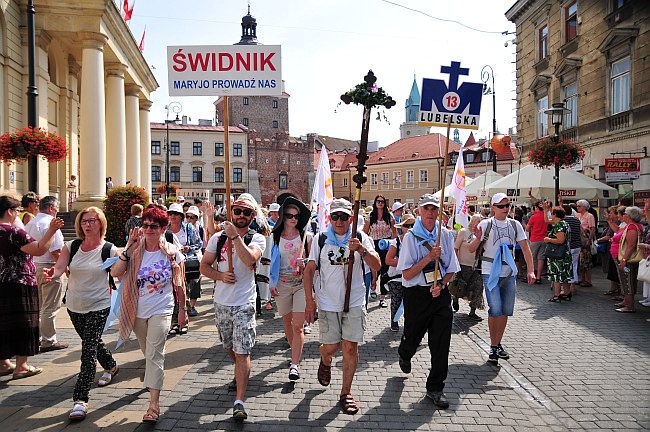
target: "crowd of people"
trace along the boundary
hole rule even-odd
[[[124,228],[125,247],[119,249],[105,239],[108,220],[101,209],[91,206],[78,212],[75,223],[76,239],[63,242],[56,196],[39,197],[30,192],[19,200],[6,194],[0,197],[0,376],[24,379],[43,371],[27,361],[37,354],[69,347],[57,337],[55,319],[63,303],[81,343],[81,366],[74,389],[70,421],[85,419],[98,361],[103,370],[97,386],[109,386],[119,373],[119,366],[102,338],[114,313],[118,318],[118,346],[134,334],[145,360],[144,384],[149,392],[149,404],[142,422],[157,423],[160,416],[160,394],[164,379],[165,343],[170,334],[188,333],[191,317],[196,317],[203,277],[214,283],[214,313],[220,341],[234,363],[234,376],[229,388],[236,393],[232,417],[240,422],[248,418],[245,401],[256,337],[256,321],[265,302],[267,308],[277,307],[290,351],[288,381],[298,382],[306,332],[317,319],[319,324],[320,360],[316,378],[323,387],[331,384],[333,359],[340,350],[343,358],[340,403],[343,413],[354,415],[360,410],[352,389],[359,358],[359,344],[363,342],[369,302],[378,298],[379,310],[390,306],[390,319],[385,326],[398,333],[403,318],[401,341],[395,357],[403,373],[410,374],[412,359],[426,332],[431,358],[425,394],[439,410],[450,407],[444,391],[447,376],[453,314],[460,310],[460,299],[468,302],[468,318],[480,322],[486,305],[490,344],[488,362],[495,364],[510,357],[503,344],[509,317],[514,314],[518,282],[533,284],[551,283],[552,303],[572,300],[579,287],[592,287],[592,264],[601,262],[611,284],[606,294],[616,300],[616,312],[634,313],[639,260],[650,257],[650,199],[642,209],[624,200],[606,210],[606,228],[599,232],[594,209],[585,200],[557,205],[531,196],[530,206],[514,206],[505,193],[492,195],[489,205],[479,209],[469,206],[469,220],[465,228],[445,211],[437,196],[425,193],[413,207],[377,195],[368,207],[355,214],[353,204],[342,197],[332,200],[326,229],[319,230],[315,212],[294,196],[263,209],[249,193],[231,199],[228,211],[196,198],[193,204],[179,196],[170,206],[134,204]],[[642,306],[650,307],[650,282],[643,282]],[[114,294],[115,278],[120,280],[120,290]],[[111,295],[117,295],[116,306],[111,310]]]

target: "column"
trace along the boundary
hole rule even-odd
[[[126,95],[125,99],[126,113],[126,130],[127,156],[126,165],[127,181],[130,181],[130,185],[141,186],[140,169],[140,132],[139,109],[139,104],[140,86],[129,84],[125,86]]]
[[[151,166],[151,142],[150,115],[150,109],[152,105],[152,102],[148,100],[139,100],[140,140],[140,169],[141,185],[150,196],[152,193]]]
[[[91,205],[97,205],[101,206],[106,194],[106,133],[104,71],[104,62],[103,47],[108,38],[100,33],[83,33],[79,35],[83,39],[82,59],[81,82],[80,137],[80,172],[79,181],[80,195],[73,208],[81,209]]]
[[[126,184],[126,146],[125,93],[125,88],[124,81],[126,66],[121,64],[107,64],[106,88],[106,139],[108,151],[106,155],[106,175],[111,176],[115,186],[122,186]]]
[[[81,67],[73,57],[68,57],[68,64],[67,91],[66,118],[68,119],[69,127],[67,135],[69,151],[67,161],[66,174],[68,181],[71,175],[79,176],[79,144],[78,140],[79,120],[79,95],[77,94],[78,84],[81,74]],[[65,200],[60,202],[62,206],[65,201],[65,211],[71,211],[72,207],[68,206],[69,196],[68,194]],[[76,193],[79,193],[78,187]]]

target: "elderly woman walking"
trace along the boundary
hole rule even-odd
[[[569,238],[570,228],[568,224],[564,219],[565,215],[565,210],[558,206],[551,209],[551,221],[553,225],[547,236],[543,240],[545,244],[564,245],[562,255],[558,257],[551,257],[547,256],[547,270],[549,281],[553,282],[554,296],[547,301],[552,302],[558,302],[562,300],[571,300],[572,294],[569,287],[569,283],[572,279],[572,261]]]
[[[475,233],[478,223],[484,218],[479,214],[474,214],[471,218],[467,228],[463,228],[459,231],[455,241],[454,247],[460,264],[461,270],[455,277],[461,279],[467,284],[468,292],[465,298],[469,301],[470,311],[468,317],[477,321],[482,321],[482,318],[476,314],[476,309],[482,310],[485,309],[483,291],[483,280],[481,276],[481,268],[476,266],[476,252],[470,252],[469,245],[475,238]],[[458,311],[459,307],[458,302],[458,298],[454,297],[452,303],[454,310]]]
[[[634,297],[636,293],[637,277],[640,259],[643,258],[638,245],[641,241],[643,233],[643,226],[640,224],[643,214],[640,208],[635,206],[626,207],[623,217],[623,221],[627,224],[622,235],[617,262],[617,267],[623,299],[621,303],[617,304],[616,312],[630,313],[635,312],[634,301]]]
[[[594,216],[589,212],[590,204],[585,200],[578,200],[576,203],[577,207],[578,217],[585,236],[588,240],[582,247],[580,254],[579,266],[580,282],[580,286],[587,287],[592,287],[592,265],[591,244],[596,234],[596,224]]]
[[[129,240],[119,259],[112,267],[111,273],[115,278],[125,275],[121,303],[119,323],[119,336],[122,341],[126,341],[132,331],[135,332],[140,348],[146,359],[144,385],[148,388],[150,397],[149,406],[143,418],[144,423],[157,423],[160,413],[160,392],[163,386],[164,374],[165,342],[171,323],[175,292],[180,305],[185,305],[184,257],[175,245],[166,241],[163,234],[169,221],[167,213],[163,210],[155,207],[144,210],[142,227],[133,228],[129,235]],[[187,308],[183,306],[179,311],[179,322],[182,326],[187,324]]]

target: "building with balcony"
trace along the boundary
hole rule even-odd
[[[518,0],[506,13],[506,17],[516,25],[517,53],[517,122],[518,138],[525,152],[536,140],[555,132],[545,111],[555,103],[562,103],[570,111],[565,114],[560,135],[581,144],[587,153],[580,167],[584,173],[618,188],[620,195],[631,195],[633,190],[637,204],[650,195],[650,160],[647,156],[647,148],[650,141],[650,68],[647,63],[650,53],[650,2],[629,0]],[[606,160],[621,158],[629,162],[627,170],[612,176]]]

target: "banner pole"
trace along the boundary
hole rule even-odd
[[[435,246],[440,247],[442,229],[442,225],[443,205],[445,197],[446,177],[447,168],[448,164],[448,156],[450,135],[451,119],[450,117],[447,128],[444,159],[443,170],[443,183],[441,186],[440,203],[438,219],[438,233]],[[435,263],[434,275],[436,278],[439,273],[439,259],[437,259]]]
[[[224,129],[224,137],[225,179],[225,191],[226,213],[226,220],[231,221],[232,223],[231,204],[231,186],[230,163],[229,134],[229,96],[224,96],[224,113],[223,117]],[[233,271],[233,245],[232,240],[228,239],[227,249],[228,263],[228,271],[232,273]]]

